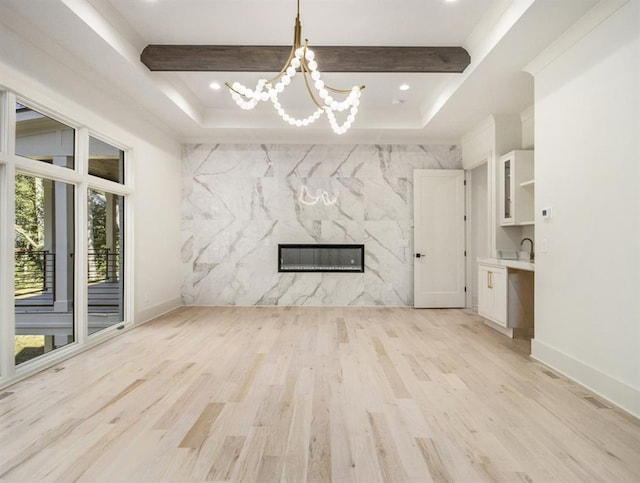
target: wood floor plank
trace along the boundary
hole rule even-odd
[[[204,409],[178,446],[180,448],[188,448],[199,449],[204,441],[209,436],[211,429],[211,427],[224,407],[224,403],[209,403]]]
[[[640,481],[640,421],[602,398],[528,357],[529,342],[509,339],[486,327],[474,312],[466,310],[417,310],[406,308],[214,307],[182,307],[0,392],[0,480],[9,481],[173,482],[178,481],[333,481],[337,482],[472,481],[527,482]]]

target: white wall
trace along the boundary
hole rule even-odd
[[[467,283],[471,306],[475,308],[478,304],[478,273],[477,258],[492,256],[489,246],[488,171],[488,163],[485,163],[467,172],[467,195],[469,202],[467,232],[469,239],[467,244],[468,250],[468,266]]]
[[[162,149],[152,143],[139,139],[134,145],[134,193],[131,198],[134,205],[135,314],[136,323],[148,320],[181,304],[180,217],[181,184],[180,179],[180,153],[178,145],[171,149]]]
[[[534,149],[535,143],[535,115],[534,106],[530,106],[520,114],[522,129],[522,149],[529,150]]]
[[[640,211],[640,54],[639,1],[632,0],[536,75],[535,84],[536,204],[536,229],[538,252],[536,267],[535,339],[532,345],[532,355],[640,417]],[[541,207],[553,207],[552,220],[543,220],[540,215]],[[546,253],[540,248],[545,242],[549,245]]]

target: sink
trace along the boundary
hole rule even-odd
[[[530,260],[530,253],[525,251],[501,250],[497,250],[497,258],[504,260],[515,260],[533,263],[533,260]]]

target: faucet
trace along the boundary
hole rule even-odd
[[[523,238],[520,244],[520,247],[523,248],[523,245],[525,241],[529,241],[530,243],[531,248],[530,249],[530,261],[533,262],[534,260],[534,245],[532,239],[528,238]]]

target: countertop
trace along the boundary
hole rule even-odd
[[[502,259],[492,258],[479,258],[476,260],[480,263],[509,268],[523,270],[531,271],[535,271],[535,264],[525,260]]]

